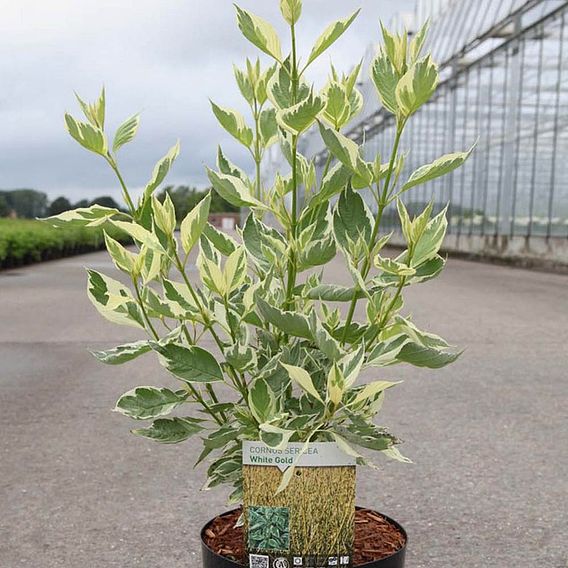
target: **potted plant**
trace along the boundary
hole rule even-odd
[[[401,137],[411,116],[432,97],[438,82],[437,66],[422,51],[427,29],[423,27],[411,40],[382,28],[383,41],[370,70],[381,104],[394,116],[396,131],[390,156],[365,159],[361,146],[340,132],[362,110],[363,98],[356,85],[362,66],[343,76],[332,67],[328,83],[318,92],[306,79],[310,66],[349,28],[357,13],[329,25],[301,61],[295,33],[302,10],[302,0],[280,0],[281,11],[290,29],[291,54],[284,56],[280,39],[271,24],[237,6],[237,22],[244,36],[272,60],[269,68],[248,60],[244,69],[235,68],[236,82],[252,113],[252,128],[241,114],[212,101],[212,110],[224,129],[249,150],[255,167],[252,178],[218,150],[217,166],[206,170],[214,190],[230,204],[251,210],[237,239],[208,224],[209,194],[182,220],[177,236],[175,210],[170,197],[158,201],[156,192],[179,153],[177,144],[158,162],[138,202],[134,202],[119,169],[117,152],[134,138],[140,122],[137,115],[125,120],[110,143],[105,128],[105,92],[92,104],[78,99],[87,121],[80,121],[66,113],[65,122],[70,135],[87,149],[103,157],[118,177],[128,212],[96,205],[48,218],[49,223],[115,227],[130,235],[137,250],[127,249],[106,233],[107,251],[124,277],[121,281],[88,269],[88,295],[94,306],[107,320],[147,332],[148,338],[93,354],[105,364],[121,364],[153,352],[179,383],[178,389],[143,385],[119,397],[115,410],[137,421],[149,421],[132,433],[165,444],[187,442],[204,444],[198,463],[209,461],[206,490],[226,483],[234,487],[229,501],[244,507],[212,520],[203,530],[205,567],[250,565],[254,568],[297,566],[403,566],[406,535],[398,524],[370,510],[355,510],[355,466],[368,464],[368,449],[386,458],[404,461],[396,436],[374,422],[388,390],[399,383],[381,380],[364,383],[358,377],[364,369],[380,376],[380,368],[403,363],[436,369],[455,361],[460,354],[439,336],[423,331],[403,313],[404,288],[437,277],[446,263],[439,253],[447,227],[445,211],[434,212],[432,202],[418,217],[410,218],[402,201],[403,193],[462,166],[470,151],[445,155],[403,179],[404,154],[400,150]],[[380,229],[384,211],[396,205],[407,248],[393,259],[383,252],[391,236]],[[316,127],[329,151],[323,170],[299,151],[302,135]],[[269,181],[262,178],[263,156],[274,143],[278,144],[290,168]],[[322,269],[339,254],[353,282],[348,287],[327,281]],[[188,265],[196,263],[200,284],[188,278]],[[374,214],[361,195],[361,189],[377,203]],[[205,336],[215,344],[214,351],[202,347]],[[355,319],[357,306],[364,307],[364,320]]]

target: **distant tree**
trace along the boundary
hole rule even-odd
[[[14,210],[18,217],[29,218],[42,217],[46,215],[48,199],[46,194],[32,189],[16,189],[10,190],[0,191],[0,193],[4,198],[10,210]]]
[[[7,217],[10,213],[11,209],[8,205],[6,198],[2,195],[0,195],[0,218],[5,217]]]
[[[74,209],[79,208],[84,208],[89,207],[90,203],[90,201],[86,199],[82,199],[75,203],[73,206]]]
[[[73,206],[69,200],[65,196],[60,196],[53,201],[50,205],[48,211],[49,215],[58,215],[73,208]]]
[[[118,203],[110,196],[101,196],[94,199],[90,202],[90,205],[94,205],[96,204],[105,207],[112,208],[121,209]]]
[[[166,186],[158,195],[158,199],[162,202],[165,198],[167,192],[170,195],[176,211],[176,218],[178,222],[182,221],[190,210],[192,210],[205,196],[210,191],[209,189],[201,190],[187,186]],[[239,212],[238,208],[232,205],[219,196],[216,192],[212,191],[210,213],[229,212]]]

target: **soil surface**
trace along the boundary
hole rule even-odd
[[[401,531],[379,514],[368,509],[356,510],[355,524],[354,566],[362,566],[369,562],[381,560],[393,554],[402,548],[405,543],[405,538]],[[205,544],[212,550],[218,554],[239,562],[243,566],[247,566],[244,545],[243,527],[234,527],[242,511],[236,510],[214,519],[204,533]]]

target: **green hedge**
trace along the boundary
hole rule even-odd
[[[0,269],[69,256],[98,250],[104,248],[104,240],[102,228],[72,227],[54,228],[41,221],[21,219],[0,219]],[[112,227],[107,226],[106,231],[116,239],[126,243],[130,240],[127,236]]]

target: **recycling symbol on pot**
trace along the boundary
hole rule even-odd
[[[289,563],[287,559],[282,557],[275,559],[273,566],[275,568],[289,568]]]

